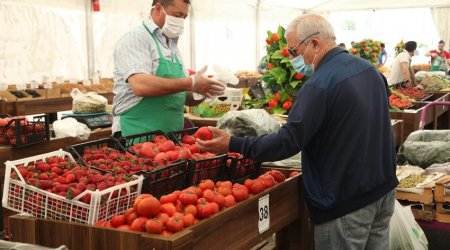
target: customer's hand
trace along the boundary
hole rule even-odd
[[[217,154],[220,154],[229,152],[229,146],[231,135],[226,132],[215,127],[208,127],[212,132],[214,136],[215,137],[211,140],[207,140],[207,141],[199,139],[196,140],[196,145],[204,152],[209,152]]]
[[[219,81],[209,78],[208,78],[204,75],[206,71],[207,67],[208,66],[204,66],[201,70],[197,71],[195,75],[190,77],[192,77],[192,91],[199,94],[210,97],[215,96],[221,95],[224,93],[225,89],[225,84]]]

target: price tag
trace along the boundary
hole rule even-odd
[[[260,234],[266,231],[270,228],[270,219],[269,200],[269,195],[265,195],[267,196],[262,197],[259,199],[258,212],[258,226],[259,232]]]

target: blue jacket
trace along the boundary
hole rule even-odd
[[[328,52],[315,72],[300,90],[291,109],[286,123],[277,133],[258,137],[230,137],[230,151],[238,152],[260,161],[274,161],[284,159],[302,151],[302,172],[306,193],[306,198],[310,211],[312,221],[317,224],[336,219],[365,206],[377,200],[397,186],[398,182],[395,172],[396,164],[396,155],[391,128],[386,85],[377,70],[367,61],[349,54],[341,48],[334,48]]]

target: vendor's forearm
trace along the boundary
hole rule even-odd
[[[129,77],[128,81],[133,91],[136,96],[158,96],[170,94],[190,90],[192,85],[192,78],[176,78],[178,79],[163,78],[143,73],[135,74]]]

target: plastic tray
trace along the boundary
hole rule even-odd
[[[70,200],[53,193],[43,190],[31,185],[27,184],[18,171],[17,166],[22,165],[27,166],[29,163],[55,156],[60,157],[68,157],[73,163],[75,161],[70,153],[60,150],[14,161],[8,161],[5,163],[6,167],[2,204],[4,207],[14,211],[27,213],[39,218],[49,219],[88,224],[93,224],[97,221],[102,220],[110,220],[112,216],[122,213],[133,206],[134,199],[141,193],[143,178],[141,175],[135,180],[122,184],[100,191],[98,190],[94,191],[86,190],[76,197]],[[87,194],[91,195],[90,203],[86,204],[80,199]],[[17,173],[19,179],[10,179],[13,172]]]
[[[216,182],[216,181],[228,179],[227,171],[227,167],[226,163],[228,158],[229,157],[225,154],[218,156],[201,160],[189,160],[189,170],[190,172],[187,181],[186,186],[196,185],[202,181],[206,179],[210,179]]]
[[[142,190],[142,193],[148,193],[158,198],[164,195],[172,192],[176,190],[181,190],[186,187],[186,182],[189,173],[188,168],[189,166],[187,161],[179,161],[169,165],[150,172],[142,172],[144,178]]]
[[[92,164],[88,164],[84,156],[84,150],[89,149],[93,150],[100,149],[106,147],[117,150],[121,153],[127,153],[126,149],[122,145],[119,141],[112,137],[110,138],[102,139],[88,142],[74,145],[66,147],[68,151],[73,155],[77,162],[83,165],[89,166],[100,171],[109,172],[115,174],[119,173],[111,170],[106,169],[102,169],[97,166],[93,166]],[[135,160],[146,164],[153,167],[152,161],[149,159],[139,158],[138,156],[134,156],[130,155],[130,157],[136,158]],[[141,169],[137,170],[125,170],[124,168],[123,173],[130,175],[137,174],[143,170]]]
[[[9,145],[15,147],[21,147],[38,143],[44,142],[50,140],[49,124],[49,120],[48,113],[44,115],[34,116],[28,123],[27,125],[21,125],[21,122],[25,120],[25,118],[14,118],[5,126],[0,127],[0,145]],[[10,117],[9,115],[1,114],[0,118],[5,118]]]
[[[229,171],[229,180],[234,183],[237,182],[242,183],[247,179],[255,179],[258,175],[260,171],[261,166],[261,162],[255,161],[251,159],[242,157],[241,158],[231,157],[229,155],[227,162],[227,171]]]

